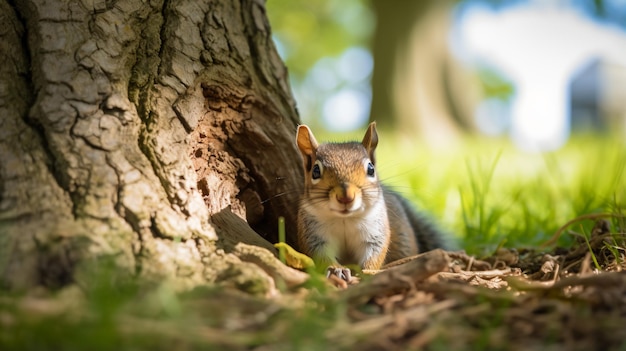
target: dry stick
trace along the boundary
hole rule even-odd
[[[472,265],[474,261],[474,257],[472,256],[471,255],[469,262],[467,263],[467,267],[466,269],[467,271],[471,271]]]
[[[439,277],[446,279],[458,279],[464,281],[468,280],[472,278],[477,277],[485,279],[492,279],[498,277],[502,277],[508,275],[514,274],[514,271],[510,268],[507,269],[499,270],[479,271],[472,271],[450,272],[444,272],[439,274]]]
[[[234,248],[232,252],[243,261],[255,264],[273,278],[275,282],[284,281],[288,288],[293,288],[301,285],[309,279],[309,276],[305,273],[290,267],[283,264],[269,251],[263,248],[252,245],[248,245],[244,243],[239,243]]]
[[[556,268],[554,272],[554,276],[552,280],[553,285],[558,280],[560,271],[560,264],[557,263],[556,266]]]
[[[454,259],[459,260],[466,263],[467,267],[463,270],[470,271],[473,267],[478,271],[488,270],[493,268],[491,264],[485,261],[476,259],[474,256],[468,256],[465,252],[461,251],[455,251],[453,252],[448,252],[449,257],[454,260]]]
[[[392,291],[399,288],[407,287],[407,281],[402,279],[398,279],[398,277],[408,277],[414,282],[422,281],[439,272],[447,270],[450,260],[446,252],[440,249],[436,249],[410,258],[407,262],[382,271],[357,285],[353,285],[342,294],[345,299],[352,302],[364,302],[370,299],[371,297],[386,291]]]
[[[514,271],[508,270],[496,270],[485,272],[488,274],[474,274],[477,273],[482,273],[484,272],[462,271],[458,273],[443,272],[438,274],[438,278],[443,282],[462,282],[489,288],[492,289],[497,289],[505,287],[506,283],[502,278],[511,274]],[[493,275],[497,272],[501,274]]]
[[[564,287],[577,285],[588,286],[609,287],[622,285],[626,284],[626,275],[622,272],[607,272],[600,274],[595,274],[588,276],[577,276],[567,277],[562,279],[558,281],[554,284],[554,288],[564,288]]]
[[[551,238],[539,247],[546,247],[555,244],[564,230],[571,225],[575,223],[583,220],[594,219],[606,218],[621,217],[626,217],[618,214],[599,213],[597,214],[587,214],[579,216],[569,221],[559,228]]]
[[[483,286],[476,285],[472,285],[465,283],[454,283],[454,281],[444,281],[442,282],[433,282],[420,286],[420,290],[433,294],[436,296],[450,296],[450,294],[454,294],[455,298],[458,299],[466,300],[474,298],[478,296],[491,300],[499,300],[512,302],[517,298],[513,292],[508,290],[487,288]]]
[[[330,329],[327,334],[327,338],[344,346],[350,345],[353,341],[367,335],[371,335],[374,333],[378,333],[385,327],[394,323],[399,316],[414,324],[428,321],[433,314],[452,308],[458,304],[455,300],[444,300],[427,306],[421,305],[397,312],[397,314],[387,314],[344,326]]]
[[[564,278],[552,284],[543,282],[528,282],[516,277],[506,277],[505,279],[510,285],[518,290],[530,291],[545,290],[551,290],[560,289],[571,286],[585,286],[608,287],[626,285],[626,274],[623,272],[606,272],[601,274],[596,274],[585,276],[574,276]]]

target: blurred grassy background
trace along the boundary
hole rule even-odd
[[[540,245],[569,220],[589,213],[614,213],[614,224],[622,228],[626,190],[624,171],[626,160],[626,7],[618,1],[565,1],[559,2],[472,0],[459,1],[267,0],[267,7],[277,46],[286,63],[303,123],[311,125],[319,140],[359,140],[368,121],[377,120],[381,136],[378,167],[384,181],[412,200],[458,239],[461,246],[471,253],[487,253],[499,246],[524,247]],[[570,228],[572,232],[588,232],[593,220]],[[532,66],[509,60],[512,52]],[[572,240],[572,235],[565,235],[562,244]],[[522,27],[507,27],[518,20]]]
[[[561,149],[540,154],[526,152],[515,147],[509,140],[502,138],[482,138],[478,136],[468,136],[457,147],[438,150],[418,141],[398,137],[395,130],[382,130],[377,150],[378,168],[382,181],[408,198],[421,210],[425,212],[457,241],[457,246],[472,254],[488,255],[501,246],[512,248],[532,248],[544,243],[565,223],[579,216],[593,213],[614,214],[612,221],[616,232],[623,232],[626,227],[626,196],[626,146],[623,139],[615,137],[600,137],[593,135],[576,135]],[[571,227],[571,232],[562,235],[558,244],[569,247],[577,234],[588,235],[595,222],[591,219]],[[361,140],[361,130],[347,133],[322,133],[317,139],[331,141]]]
[[[581,215],[593,213],[605,213],[618,215],[612,220],[618,231],[623,233],[624,219],[617,216],[623,215],[626,196],[624,170],[626,163],[626,150],[623,142],[613,139],[599,141],[593,138],[576,137],[573,141],[556,151],[539,155],[522,152],[509,143],[497,140],[474,139],[466,142],[465,147],[455,152],[440,153],[427,148],[407,147],[390,138],[391,145],[381,146],[379,170],[386,182],[395,187],[422,209],[429,212],[446,229],[460,239],[460,246],[470,253],[479,255],[492,253],[497,247],[522,248],[535,247],[543,243],[568,221]],[[572,230],[581,234],[589,234],[594,221],[584,221],[582,226],[571,226]],[[574,238],[570,235],[564,234],[559,244],[568,246]]]

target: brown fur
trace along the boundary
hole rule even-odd
[[[395,193],[383,187],[379,182],[377,172],[373,168],[373,175],[367,174],[375,164],[375,151],[378,141],[375,123],[371,123],[361,143],[355,142],[342,143],[318,144],[309,128],[303,125],[299,127],[296,137],[296,142],[302,155],[305,174],[303,195],[300,202],[298,217],[298,242],[300,250],[314,259],[324,269],[328,266],[355,264],[364,269],[379,269],[383,264],[427,250],[442,246],[441,235],[420,218],[410,207],[408,202]],[[421,240],[427,245],[419,245],[420,234],[434,237]],[[312,179],[315,167],[321,175],[318,179]]]

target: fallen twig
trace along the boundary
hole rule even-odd
[[[449,263],[449,258],[445,251],[438,249],[412,257],[406,262],[382,271],[357,285],[351,286],[343,295],[348,301],[361,300],[368,300],[372,297],[381,293],[391,291],[400,288],[409,287],[407,280],[399,277],[410,277],[409,281],[416,282],[422,281],[431,276],[437,273],[447,270]]]
[[[579,275],[563,278],[555,282],[540,282],[530,281],[517,277],[504,277],[505,280],[513,287],[518,290],[526,291],[549,290],[561,289],[572,286],[585,286],[608,287],[613,287],[626,285],[626,272],[604,272],[604,273],[581,276]]]
[[[551,238],[544,243],[539,246],[542,247],[547,247],[555,244],[558,240],[563,231],[573,224],[585,220],[593,219],[612,218],[617,217],[622,218],[626,217],[625,216],[618,214],[600,213],[595,214],[587,214],[579,216],[567,222],[556,231]]]

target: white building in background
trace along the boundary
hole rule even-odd
[[[579,72],[571,80],[569,88],[569,100],[571,115],[572,131],[585,131],[589,130],[618,132],[626,136],[626,66],[611,63],[601,59],[594,58]]]
[[[511,100],[509,129],[511,137],[520,148],[532,151],[556,150],[566,142],[570,134],[572,123],[602,123],[611,128],[620,123],[626,133],[626,102],[626,33],[619,28],[603,25],[590,19],[568,7],[548,5],[544,2],[530,2],[497,10],[484,6],[475,5],[468,7],[460,15],[453,42],[456,46],[453,51],[460,53],[460,58],[473,64],[488,65],[503,73],[515,85],[515,93]]]

